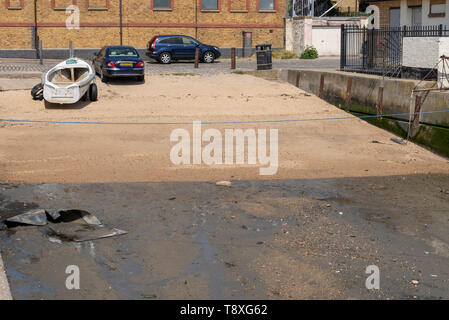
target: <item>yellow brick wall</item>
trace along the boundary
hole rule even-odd
[[[231,4],[230,9],[233,11],[246,11],[247,9],[247,1],[245,0],[234,0],[230,2],[232,3]]]
[[[84,27],[78,30],[68,30],[64,28],[56,27],[46,27],[44,28],[40,28],[39,33],[40,40],[42,40],[42,45],[44,49],[67,48],[69,47],[69,41],[72,40],[73,48],[100,48],[107,45],[119,45],[119,35],[120,29],[117,27],[107,27],[101,28],[101,37],[98,33],[98,28],[90,27]]]
[[[89,8],[103,8],[107,7],[107,0],[90,0],[89,3]]]
[[[0,27],[0,49],[28,49],[32,47],[32,32],[30,27]]]
[[[173,34],[174,32],[190,36],[195,37],[195,28],[178,28],[175,30],[172,28],[165,28],[143,27],[138,28],[124,28],[123,33],[124,31],[124,44],[133,46],[137,48],[146,48],[148,43],[152,38],[154,36],[160,34]]]
[[[7,23],[31,23],[34,19],[34,13],[33,6],[30,0],[24,0],[24,8],[20,10],[11,10],[6,8],[6,0],[0,0],[0,22]],[[12,1],[10,3],[13,7],[17,3]]]
[[[220,42],[224,43],[223,47],[229,47],[233,46],[238,47],[242,47],[242,32],[245,31],[252,32],[253,36],[252,43],[254,47],[256,44],[263,43],[268,40],[272,45],[274,47],[283,47],[283,29],[261,29],[243,28],[245,29],[225,28],[221,29],[221,37],[219,42],[217,39],[213,40],[216,33],[216,29],[210,28],[201,28],[198,32],[198,38],[200,41],[210,45],[216,45],[220,46]],[[230,43],[231,45],[226,45]],[[272,33],[269,31],[272,30]]]
[[[285,15],[285,0],[277,0],[277,12],[257,12],[257,6],[258,0],[249,0],[249,11],[245,12],[247,5],[246,0],[220,0],[220,12],[212,12],[201,10],[200,0],[174,0],[173,10],[151,10],[151,0],[123,0],[123,44],[143,48],[154,35],[163,34],[184,34],[192,36],[198,35],[198,40],[223,47],[242,47],[242,31],[253,31],[253,44],[267,40],[277,47],[283,46],[283,19]],[[75,2],[79,7],[81,27],[78,31],[64,28],[68,15],[64,10],[54,10],[51,6],[53,0],[37,0],[37,18],[39,39],[43,41],[43,48],[67,48],[69,40],[72,40],[75,48],[97,48],[107,44],[118,44],[120,40],[119,23],[119,0],[89,0],[89,10],[86,6],[86,0],[54,0],[55,8],[64,8]],[[34,24],[34,0],[24,0],[24,8],[20,10],[8,10],[5,5],[5,0],[0,0],[0,49],[28,49],[32,48],[32,28]],[[105,10],[100,9],[109,4],[109,8]],[[197,6],[197,14],[195,14],[195,1]]]
[[[80,12],[80,17],[81,23],[92,23],[99,22],[103,23],[110,22],[118,22],[119,12],[119,1],[115,0],[111,0],[109,10],[105,11],[96,11],[88,10],[85,5],[85,0],[77,0],[76,2]],[[54,23],[65,24],[65,22],[69,16],[64,10],[55,10],[51,8],[51,0],[38,0],[37,11],[38,23]],[[66,8],[74,2],[71,0],[55,0],[55,8]],[[31,0],[27,0],[30,2],[25,4],[30,7],[33,8],[33,4]],[[93,0],[89,0],[89,3]]]
[[[358,10],[359,0],[344,0],[336,7],[340,9],[340,12],[347,12],[349,7],[351,12],[359,11]],[[338,0],[334,1],[332,2],[335,3],[338,1]]]
[[[190,0],[174,0],[174,5],[173,10],[169,11],[153,10],[150,9],[150,0],[129,0],[127,4],[123,9],[124,18],[124,22],[135,23],[166,23],[164,24],[173,23],[194,23],[195,21],[194,1]]]

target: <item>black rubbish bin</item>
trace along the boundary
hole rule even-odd
[[[262,44],[256,45],[257,68],[257,70],[268,70],[272,69],[272,55],[271,44],[267,43],[266,44]]]

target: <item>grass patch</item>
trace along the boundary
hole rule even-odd
[[[173,73],[169,75],[178,76],[197,76],[200,74],[192,73]]]
[[[434,150],[438,153],[447,157],[449,157],[449,129],[440,127],[434,127],[425,125],[421,125],[417,134],[414,140],[418,143],[429,147]]]
[[[272,53],[272,59],[299,59],[299,56],[296,54],[290,51],[285,50],[281,49],[283,50],[273,50]],[[257,56],[256,53],[254,53],[249,57],[244,58],[240,58],[238,59],[249,60],[256,60]]]
[[[294,53],[290,51],[284,50],[276,50],[272,52],[272,58],[275,59],[297,59],[300,57]]]
[[[241,75],[245,74],[245,72],[240,70],[236,70],[238,71],[233,71],[232,74],[237,74]]]
[[[402,128],[399,124],[397,120],[386,117],[380,117],[379,119],[376,117],[371,117],[367,118],[361,118],[361,120],[365,121],[373,125],[381,128],[385,130],[393,133],[403,138],[407,138],[407,133]],[[367,116],[367,114],[365,113],[360,113],[352,111],[350,113],[358,117],[361,116]]]

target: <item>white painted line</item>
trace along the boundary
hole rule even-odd
[[[0,256],[0,300],[12,300],[11,292],[10,289],[6,275],[4,267],[3,262],[1,255]]]

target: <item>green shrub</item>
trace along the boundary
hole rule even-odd
[[[314,59],[318,58],[318,54],[317,49],[312,46],[307,46],[303,53],[301,54],[300,59]]]

